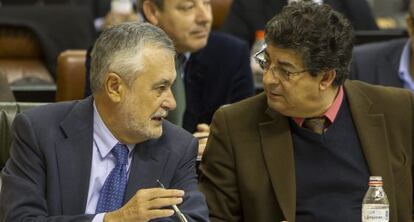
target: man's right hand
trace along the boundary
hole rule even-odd
[[[137,192],[123,207],[115,211],[111,212],[105,214],[104,218],[104,222],[145,222],[153,219],[160,218],[168,217],[174,214],[174,209],[164,209],[164,207],[170,206],[174,204],[179,204],[183,201],[184,191],[180,190],[173,189],[153,188],[148,189],[142,189]]]

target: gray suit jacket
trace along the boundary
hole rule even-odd
[[[52,104],[32,109],[17,116],[13,124],[13,139],[10,157],[2,173],[3,185],[0,198],[0,221],[8,222],[23,221],[90,221],[94,215],[84,215],[87,199],[92,156],[93,132],[93,115],[92,96],[84,100]],[[141,188],[158,187],[156,180],[162,181],[166,187],[182,189],[186,192],[183,203],[180,207],[184,214],[188,215],[190,221],[208,221],[208,212],[203,195],[197,191],[197,179],[195,167],[197,148],[197,141],[188,133],[166,121],[163,125],[163,135],[158,139],[149,140],[135,146],[125,199],[125,203]],[[177,217],[173,216],[163,221],[178,221]]]
[[[400,39],[368,44],[361,45],[354,48],[353,57],[351,68],[350,79],[359,80],[373,84],[398,87],[403,87],[403,83],[399,77],[399,68],[402,51],[408,39],[404,38],[405,39]]]
[[[257,222],[278,221],[286,220],[290,222],[295,222],[296,208],[296,188],[294,150],[289,122],[287,117],[268,108],[265,94],[261,94],[238,103],[220,108],[214,116],[209,139],[201,164],[200,189],[206,196],[212,222],[253,221]],[[346,81],[344,87],[352,116],[371,175],[381,175],[384,179],[384,188],[390,202],[390,222],[405,222],[412,221],[413,205],[413,179],[412,175],[414,139],[414,96],[407,90],[395,88],[388,88],[369,85],[358,81]]]

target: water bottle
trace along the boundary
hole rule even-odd
[[[111,3],[111,11],[116,14],[126,14],[124,15],[130,14],[133,10],[133,6],[131,0],[112,0]]]
[[[252,46],[251,51],[251,67],[253,75],[253,78],[255,82],[255,84],[259,84],[258,85],[262,84],[263,72],[263,71],[254,59],[253,57],[255,53],[256,53],[262,49],[264,44],[265,44],[265,38],[264,40],[265,35],[264,30],[257,30],[255,34],[255,41]]]
[[[383,181],[381,176],[370,176],[369,183],[369,187],[364,197],[362,205],[362,222],[389,222],[389,204],[387,196],[383,188]]]

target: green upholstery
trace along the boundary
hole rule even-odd
[[[15,102],[0,102],[0,169],[3,168],[6,162],[9,157],[9,151],[11,143],[11,126],[14,119],[17,114],[23,111],[40,105],[44,105],[46,103],[37,103]]]

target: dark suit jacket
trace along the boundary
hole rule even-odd
[[[255,39],[255,31],[260,30],[264,30],[265,24],[278,13],[282,10],[283,6],[287,5],[287,0],[234,0],[228,16],[227,17],[221,29],[223,31],[234,35],[248,42],[251,47]],[[364,0],[325,0],[324,3],[332,6],[332,8],[344,14],[349,19],[356,30],[374,30],[379,28],[376,25],[374,17],[367,2]]]
[[[92,156],[93,132],[93,115],[92,96],[84,100],[53,104],[32,109],[17,116],[13,125],[13,139],[10,157],[2,173],[3,186],[0,198],[0,221],[8,222],[23,221],[90,221],[93,215],[84,215],[87,200]],[[158,187],[156,180],[160,179],[168,188],[176,188],[185,190],[184,202],[180,207],[184,214],[188,215],[191,221],[208,221],[208,213],[203,195],[197,191],[197,178],[195,168],[195,162],[197,150],[197,141],[188,133],[165,121],[163,125],[163,135],[158,139],[149,140],[135,146],[125,198],[125,203],[141,188]],[[174,215],[166,221],[180,221]]]
[[[253,75],[250,66],[249,50],[246,44],[232,36],[220,33],[211,33],[206,47],[197,52],[192,54],[187,64],[185,74],[186,100],[187,104],[183,122],[183,127],[190,132],[195,132],[197,123],[205,123],[210,124],[214,112],[222,105],[233,103],[254,95]]]
[[[405,44],[409,40],[405,39],[400,39],[362,45],[355,47],[353,54],[353,60],[351,68],[350,79],[354,79],[364,81],[373,84],[377,84],[386,86],[403,87],[403,83],[399,77],[399,68],[401,55]]]
[[[254,221],[261,222],[286,220],[290,222],[295,222],[296,202],[296,186],[292,137],[288,118],[268,108],[265,94],[261,94],[255,97],[219,109],[214,116],[209,140],[201,164],[200,190],[205,194],[210,212],[210,221]],[[346,81],[345,86],[345,92],[349,102],[353,119],[371,175],[381,175],[384,180],[384,187],[390,203],[390,221],[397,222],[407,222],[412,220],[412,164],[414,140],[413,136],[414,132],[414,98],[410,91],[402,89],[373,86],[357,81]]]
[[[211,33],[206,46],[197,52],[191,54],[189,61],[187,63],[185,73],[186,109],[183,121],[183,128],[190,132],[196,131],[197,124],[202,123],[210,124],[214,112],[221,106],[226,104],[233,103],[254,95],[254,87],[252,73],[250,66],[250,60],[249,51],[247,45],[241,41],[229,35],[221,33]],[[86,79],[87,87],[85,91],[87,96],[91,93],[89,75],[90,60],[88,55],[86,63],[87,74]]]

